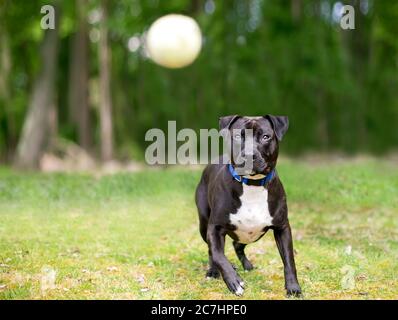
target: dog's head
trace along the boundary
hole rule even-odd
[[[223,134],[224,138],[227,138],[227,143],[232,164],[237,168],[241,168],[241,173],[245,175],[268,174],[276,165],[279,147],[279,144],[287,130],[289,124],[288,117],[284,116],[277,116],[269,115],[256,117],[252,117],[235,115],[220,117],[219,123],[220,129],[227,135]]]

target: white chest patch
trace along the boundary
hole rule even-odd
[[[264,235],[263,229],[268,226],[272,226],[272,217],[269,212],[268,205],[268,192],[266,188],[255,186],[250,186],[243,184],[243,194],[240,196],[241,206],[236,213],[230,213],[230,222],[237,228],[234,232],[238,237],[240,243],[247,244],[256,241],[263,233]]]

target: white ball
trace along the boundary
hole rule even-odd
[[[202,37],[200,29],[195,20],[187,16],[176,14],[169,14],[158,19],[152,24],[147,34],[146,45],[150,58],[159,65],[170,68],[182,68],[192,63],[198,57],[202,44]]]

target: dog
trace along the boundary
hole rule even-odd
[[[244,250],[247,244],[258,241],[269,229],[273,230],[275,241],[284,265],[285,288],[288,296],[301,296],[301,290],[297,277],[291,231],[288,218],[288,211],[285,192],[282,184],[275,169],[279,150],[279,144],[287,130],[289,125],[288,117],[270,115],[255,117],[232,115],[219,118],[220,129],[229,133],[228,142],[233,149],[230,153],[228,164],[223,157],[219,164],[209,164],[204,170],[196,190],[195,197],[199,218],[199,227],[201,236],[208,246],[209,251],[209,268],[205,276],[212,278],[217,278],[221,275],[229,290],[240,297],[244,292],[244,282],[235,269],[224,254],[225,240],[226,234],[233,239],[233,247],[244,269],[248,271],[253,269],[253,265],[246,256]],[[250,161],[252,165],[247,169],[239,172],[237,168]],[[251,151],[244,146],[249,144],[252,146]],[[239,141],[240,146],[236,147]]]

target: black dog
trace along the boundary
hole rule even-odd
[[[234,115],[220,118],[220,129],[229,130],[230,136],[230,143],[233,147],[238,141],[241,146],[250,143],[253,151],[246,155],[243,147],[236,148],[229,164],[210,164],[205,168],[196,191],[196,204],[199,212],[200,232],[203,239],[208,245],[209,251],[209,267],[206,276],[216,278],[221,274],[229,290],[237,295],[242,295],[244,291],[244,283],[224,254],[225,237],[227,234],[232,238],[235,251],[245,270],[252,270],[253,266],[244,253],[244,249],[247,244],[259,240],[269,229],[273,230],[275,239],[284,265],[285,286],[288,295],[301,295],[301,290],[297,278],[285,191],[275,170],[278,154],[279,143],[288,128],[288,118],[282,116],[246,117]],[[237,158],[244,161],[252,161],[251,171],[238,175],[236,162]],[[246,135],[247,129],[251,129],[251,135]]]

